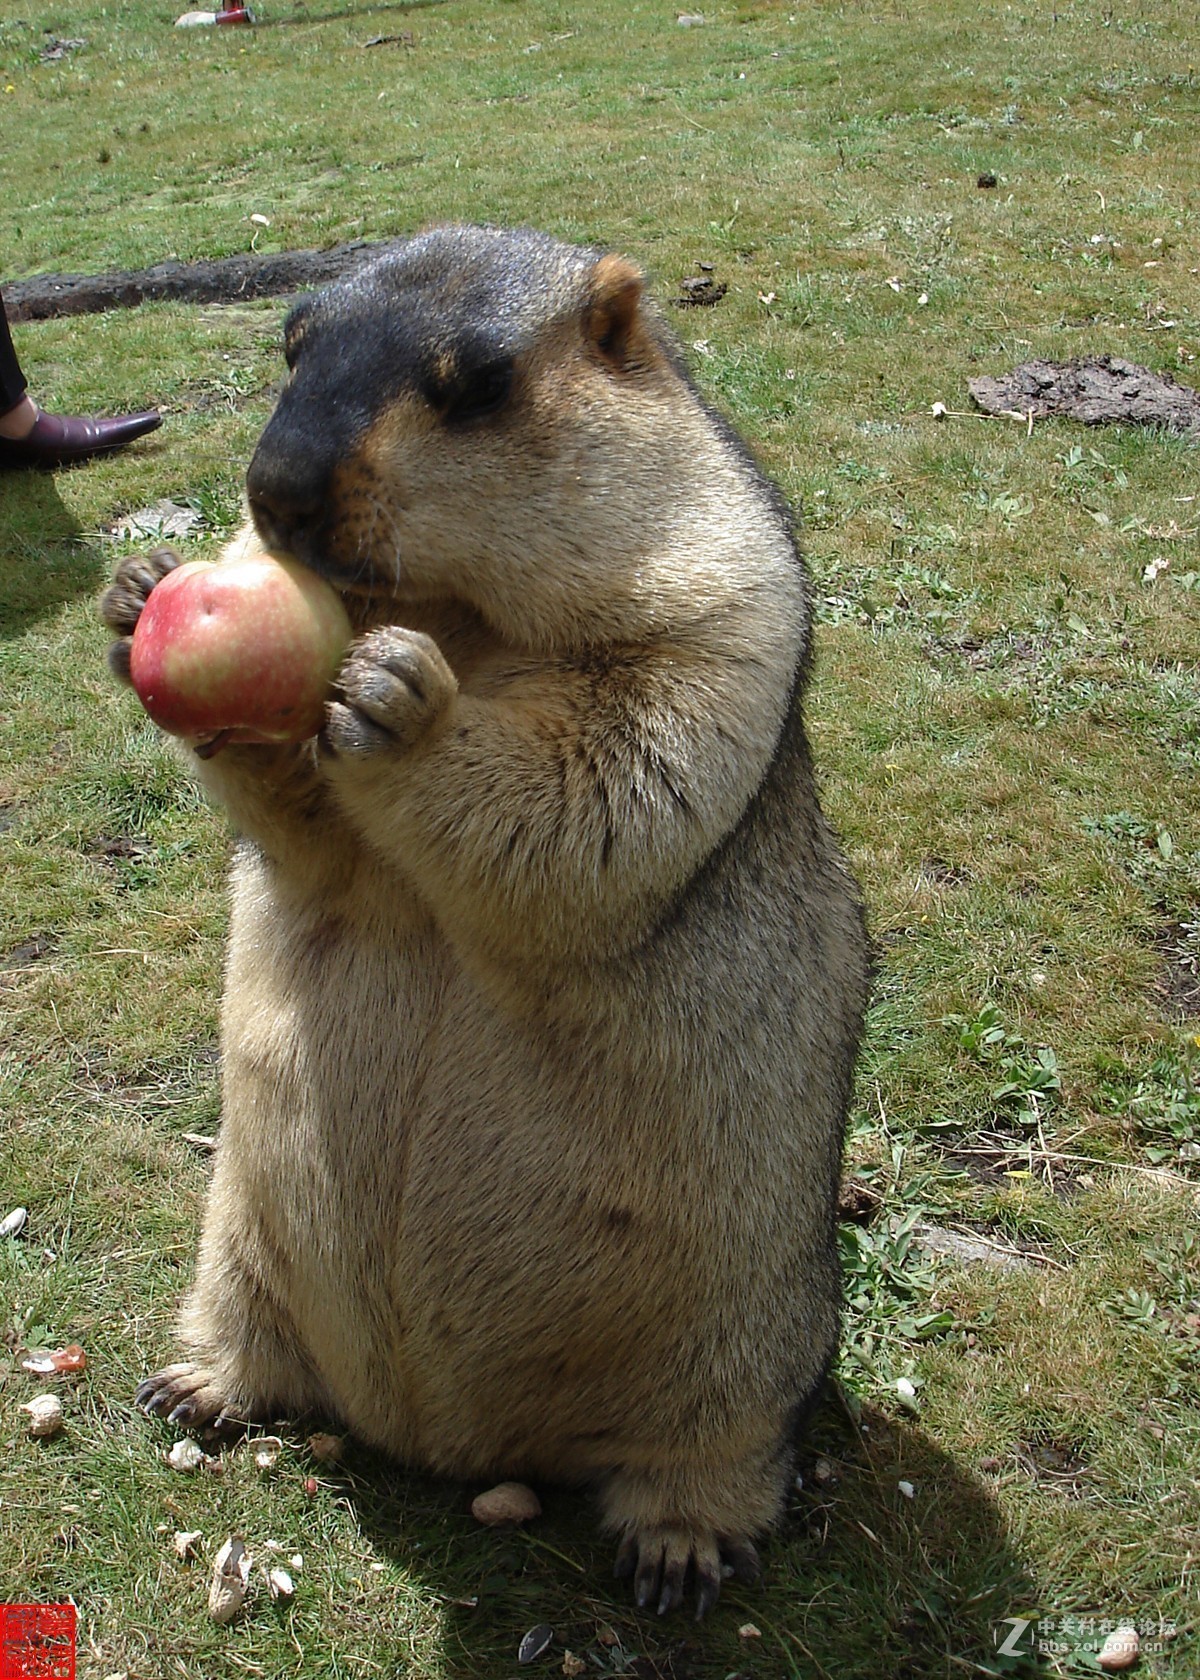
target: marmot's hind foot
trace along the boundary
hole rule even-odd
[[[240,1433],[250,1422],[259,1420],[259,1409],[236,1405],[207,1372],[188,1361],[163,1368],[142,1382],[135,1393],[134,1402],[145,1413],[165,1418],[169,1422],[191,1430],[209,1429],[222,1434]]]
[[[620,1579],[633,1578],[635,1598],[639,1608],[656,1607],[659,1616],[682,1606],[690,1576],[695,1589],[696,1619],[700,1621],[718,1597],[726,1564],[736,1579],[753,1585],[761,1574],[755,1545],[746,1537],[724,1538],[713,1533],[666,1525],[651,1525],[627,1531],[619,1545],[613,1573]]]

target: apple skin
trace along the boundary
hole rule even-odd
[[[328,692],[353,634],[342,600],[322,578],[298,562],[244,550],[225,562],[189,561],[166,573],[150,592],[135,628],[130,653],[130,680],[149,717],[166,732],[195,741],[289,742],[310,738],[321,729]]]

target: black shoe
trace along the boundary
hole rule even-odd
[[[84,460],[99,453],[119,449],[161,425],[161,416],[156,410],[126,416],[109,418],[57,417],[40,412],[30,433],[18,441],[0,437],[0,468],[54,467]]]

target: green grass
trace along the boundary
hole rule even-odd
[[[1145,433],[972,417],[965,381],[1026,359],[1112,352],[1195,382],[1200,351],[1194,9],[1181,3],[720,3],[683,29],[673,5],[446,0],[410,5],[264,2],[256,30],[174,31],[183,0],[0,6],[0,92],[7,198],[4,279],[388,237],[451,217],[535,225],[634,255],[664,300],[704,260],[730,288],[721,305],[674,315],[705,389],[732,415],[802,512],[820,619],[811,717],[827,802],[864,883],[881,960],[848,1157],[874,1212],[843,1230],[849,1300],[840,1398],[819,1415],[761,1591],[734,1589],[703,1628],[638,1616],[615,1586],[586,1501],[549,1492],[546,1517],[527,1533],[497,1537],[471,1522],[469,1495],[367,1457],[316,1467],[296,1433],[269,1478],[244,1449],[188,1479],[163,1461],[172,1433],[131,1410],[135,1382],[170,1351],[172,1312],[190,1271],[206,1163],[182,1134],[213,1131],[227,831],[106,671],[93,599],[127,541],[109,534],[122,515],[172,496],[203,515],[188,554],[215,552],[273,394],[282,306],[157,306],[16,329],[34,396],[63,413],[162,404],[164,430],[123,456],[55,476],[8,475],[0,488],[0,1113],[4,1130],[0,1199],[31,1209],[26,1232],[0,1244],[0,1308],[8,1346],[85,1344],[87,1374],[62,1386],[68,1428],[57,1441],[30,1442],[19,1405],[42,1385],[0,1359],[0,1599],[76,1600],[87,1680],[312,1676],[512,1680],[523,1633],[548,1622],[557,1642],[530,1672],[561,1673],[568,1649],[596,1673],[679,1680],[932,1680],[970,1674],[1083,1676],[1105,1620],[1141,1625],[1144,1674],[1190,1680],[1200,1668],[1194,1581],[1200,1442],[1199,1042],[1200,484],[1194,443]],[[235,1530],[261,1560],[303,1554],[293,1605],[271,1606],[260,1574],[248,1614],[222,1631],[205,1614],[207,1565]],[[1027,1257],[1020,1269],[960,1264],[919,1244],[926,1224],[970,1231]],[[998,1657],[995,1624],[1041,1613],[1042,1658]],[[175,1530],[202,1530],[202,1560],[176,1559]],[[86,40],[58,62],[39,59],[49,35]]]

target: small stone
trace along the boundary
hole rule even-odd
[[[1132,1667],[1139,1659],[1139,1638],[1135,1627],[1125,1626],[1116,1629],[1106,1638],[1097,1656],[1098,1666],[1106,1672],[1120,1672]]]
[[[56,1394],[45,1394],[36,1397],[21,1408],[29,1414],[30,1420],[28,1427],[28,1434],[35,1439],[49,1438],[59,1433],[63,1427],[63,1414],[61,1402]]]
[[[487,1526],[498,1527],[519,1525],[537,1518],[542,1512],[540,1501],[533,1489],[516,1482],[505,1482],[477,1496],[472,1502],[471,1513],[478,1522]]]
[[[197,1555],[203,1531],[175,1531],[173,1544],[176,1554],[182,1561],[189,1561]]]
[[[837,1480],[837,1472],[833,1463],[829,1458],[822,1456],[815,1461],[813,1468],[813,1480],[822,1485],[831,1483]]]
[[[232,1536],[221,1548],[214,1562],[208,1604],[210,1617],[219,1625],[226,1625],[234,1619],[243,1606],[247,1594],[252,1558],[240,1536]]]
[[[761,1631],[754,1623],[747,1623],[738,1628],[738,1637],[745,1641],[751,1641],[760,1640],[762,1636]]]
[[[914,1499],[915,1495],[915,1489],[913,1484],[906,1480],[900,1480],[897,1484],[899,1492],[906,1498],[910,1500]]]

